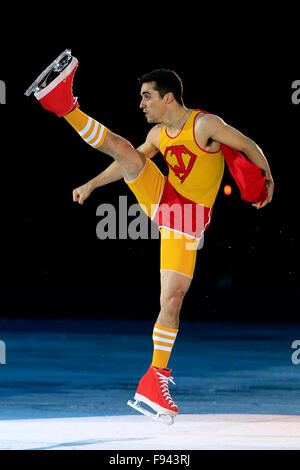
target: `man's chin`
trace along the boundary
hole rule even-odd
[[[151,117],[150,116],[146,116],[147,122],[151,124],[157,123],[157,121]]]

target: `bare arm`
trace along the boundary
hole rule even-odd
[[[226,123],[216,115],[208,115],[201,122],[199,119],[199,126],[201,126],[201,131],[207,134],[207,137],[236,149],[245,153],[249,160],[258,166],[264,171],[267,181],[268,196],[262,205],[256,204],[252,205],[258,208],[262,208],[272,200],[274,188],[274,182],[268,162],[261,149],[253,140],[246,136],[236,129]]]

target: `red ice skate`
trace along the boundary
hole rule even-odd
[[[168,424],[173,424],[174,418],[178,413],[178,408],[170,396],[169,387],[169,381],[174,384],[173,377],[170,376],[172,369],[162,369],[151,366],[140,381],[134,397],[135,401],[128,401],[128,405],[129,405],[138,411],[159,421]],[[144,403],[157,412],[155,414],[149,411],[139,404],[139,402]]]
[[[26,91],[24,95],[29,96],[32,92],[34,95],[45,109],[54,113],[58,116],[61,117],[72,111],[75,107],[79,107],[77,97],[73,97],[73,91],[72,87],[74,75],[79,63],[77,59],[71,55],[71,50],[66,50],[61,54],[46,68]]]

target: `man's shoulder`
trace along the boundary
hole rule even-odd
[[[196,115],[195,120],[195,121],[199,121],[201,120],[202,122],[209,121],[215,119],[215,118],[220,119],[220,118],[218,115],[211,113],[200,110],[194,110],[198,112]]]
[[[161,131],[163,127],[163,125],[164,124],[160,123],[153,126],[148,133],[146,141],[154,146],[158,149],[159,149],[159,140]]]
[[[205,113],[201,111],[198,111],[200,112],[196,115],[195,122],[195,128],[202,129],[207,129],[218,124],[219,123],[223,122],[221,118],[218,115],[209,113]]]
[[[148,133],[147,140],[157,139],[157,136],[158,138],[160,134],[162,129],[165,126],[161,123],[158,123],[152,127]]]
[[[150,132],[155,133],[160,132],[164,126],[164,124],[162,123],[157,123],[159,124],[155,124],[150,130]]]

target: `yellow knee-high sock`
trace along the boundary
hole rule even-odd
[[[64,117],[69,124],[73,127],[82,138],[83,140],[94,148],[100,147],[103,143],[107,132],[107,128],[92,118],[87,115],[79,109],[76,108],[66,115]]]
[[[173,329],[161,326],[155,323],[153,333],[153,337],[154,348],[153,353],[152,366],[160,368],[167,368],[167,366],[178,331],[178,329]]]

